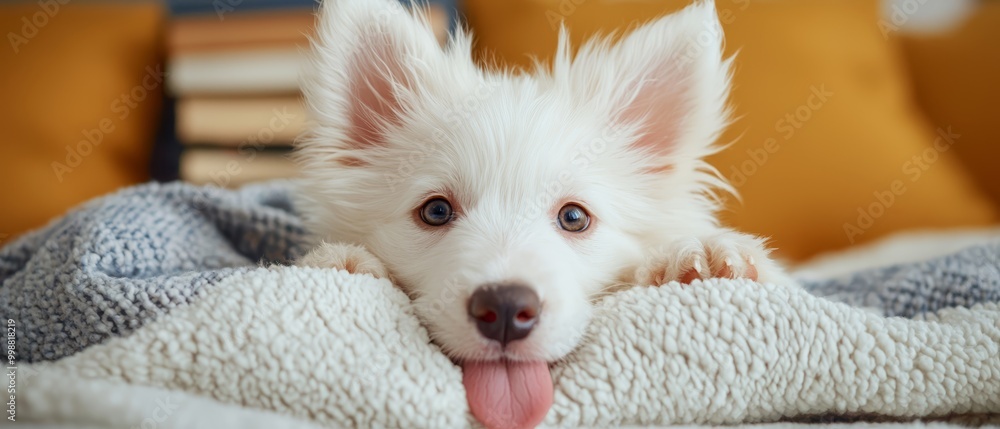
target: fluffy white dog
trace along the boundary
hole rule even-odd
[[[744,277],[771,283],[784,273],[769,257],[762,239],[723,228],[717,223],[715,191],[733,191],[702,158],[719,149],[713,144],[729,120],[727,105],[730,61],[722,59],[722,33],[712,2],[703,2],[640,27],[615,43],[611,38],[592,40],[573,55],[564,32],[553,63],[523,74],[480,70],[470,56],[470,37],[460,30],[445,49],[439,46],[424,18],[389,0],[325,0],[320,14],[312,64],[304,88],[315,124],[296,152],[305,177],[299,204],[320,245],[299,263],[390,278],[410,295],[432,338],[463,367],[471,412],[489,427],[531,427],[540,421],[553,401],[547,362],[563,358],[583,339],[595,297],[619,285],[658,285],[675,280],[686,283],[710,277]]]

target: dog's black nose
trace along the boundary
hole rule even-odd
[[[474,292],[469,301],[468,313],[475,322],[480,333],[487,338],[495,340],[504,346],[513,341],[522,339],[528,336],[533,328],[537,323],[541,309],[538,295],[530,288],[522,285],[512,284],[485,285]]]

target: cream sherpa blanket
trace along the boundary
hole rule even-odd
[[[46,229],[12,244],[0,252],[0,308],[3,318],[20,319],[19,346],[31,364],[17,364],[17,421],[86,424],[109,427],[313,427],[467,427],[475,424],[468,412],[459,369],[430,342],[404,295],[387,281],[333,271],[273,265],[256,268],[224,263],[228,250],[218,250],[217,269],[150,273],[149,262],[136,263],[136,255],[110,258],[145,268],[124,269],[105,260],[108,254],[129,247],[116,245],[115,237],[160,236],[147,230],[141,216],[158,210],[129,210],[129,226],[110,215],[141,201],[185,201],[189,187],[140,187],[91,204]],[[957,259],[981,261],[971,269],[948,270],[948,259],[912,269],[900,267],[809,287],[815,293],[913,318],[891,317],[818,297],[799,287],[716,280],[685,286],[674,283],[657,288],[636,287],[601,300],[587,340],[570,358],[552,365],[556,400],[544,423],[559,426],[752,423],[813,416],[865,416],[902,419],[1000,413],[1000,317],[997,245],[971,250]],[[273,230],[298,235],[280,187],[247,189],[235,194],[211,189],[193,210],[177,210],[174,226],[188,225],[211,242],[218,237],[244,237],[257,230],[220,221],[219,213],[242,213],[243,223],[269,225],[254,242],[274,242]],[[72,275],[51,275],[58,287],[43,287],[37,298],[22,287],[39,274],[31,267],[41,253],[52,252],[75,218],[87,225],[106,217],[118,231],[76,234],[75,245],[97,236],[105,258],[77,249],[69,257]],[[198,246],[150,248],[138,239],[137,254],[166,266],[164,257],[198,251]],[[889,286],[855,294],[845,287],[874,277]],[[83,309],[84,318],[35,311],[43,303],[53,310]],[[188,294],[156,290],[156,285],[189,284]],[[100,277],[87,267],[98,267],[117,276]],[[235,241],[232,249],[254,248]],[[206,219],[221,231],[212,235]],[[117,283],[124,278],[146,281]]]

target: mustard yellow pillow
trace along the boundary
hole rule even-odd
[[[908,228],[983,225],[997,220],[997,213],[953,159],[946,126],[939,132],[917,112],[899,46],[885,40],[877,27],[878,11],[874,0],[805,1],[781,0],[754,3],[747,0],[716,0],[726,36],[729,56],[737,51],[732,99],[738,119],[720,141],[736,143],[710,160],[738,189],[745,203],[733,202],[723,216],[727,223],[743,230],[771,237],[780,257],[799,259]],[[533,56],[548,58],[554,52],[559,22],[564,19],[576,45],[593,34],[623,29],[686,6],[690,1],[625,2],[614,0],[576,2],[561,0],[467,0],[468,18],[478,40],[477,57],[487,64],[529,65]]]
[[[1000,208],[1000,169],[996,166],[1000,158],[1000,126],[998,122],[1000,91],[1000,28],[1000,2],[982,2],[973,15],[957,29],[946,34],[921,36],[911,35],[902,39],[912,73],[918,101],[933,123],[950,126],[961,136],[953,151],[984,191],[989,194],[995,204]]]
[[[0,233],[12,236],[43,224],[78,203],[124,186],[147,180],[150,152],[160,111],[163,78],[160,54],[163,11],[159,2],[124,2],[92,3],[55,1],[33,2],[0,5],[0,33],[4,34],[6,43],[0,53],[0,94],[4,95],[0,107],[3,135],[2,154],[0,158],[0,179],[5,185],[0,212]]]

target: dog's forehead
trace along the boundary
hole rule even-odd
[[[531,85],[510,85],[505,90],[497,89],[484,95],[473,105],[465,104],[464,111],[457,115],[461,120],[446,117],[447,122],[443,125],[454,138],[450,143],[454,153],[465,161],[508,168],[520,164],[528,164],[541,169],[548,165],[558,165],[572,156],[591,139],[601,131],[601,119],[588,114],[548,91],[543,91]]]
[[[571,115],[543,101],[511,100],[506,96],[483,101],[481,108],[469,115],[468,119],[452,131],[455,138],[451,141],[449,150],[443,151],[440,168],[451,169],[455,178],[461,181],[459,185],[472,194],[518,195],[529,196],[545,190],[547,184],[557,180],[568,181],[576,174],[587,143],[596,131],[592,123],[587,125],[575,123]]]

